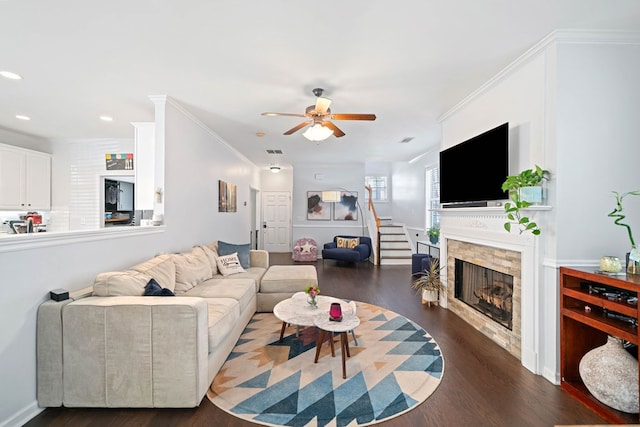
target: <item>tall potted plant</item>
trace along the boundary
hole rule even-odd
[[[437,306],[440,292],[444,292],[446,288],[441,280],[440,272],[444,269],[444,267],[440,267],[438,258],[432,258],[427,268],[414,274],[415,278],[412,283],[411,286],[416,292],[421,294],[422,298],[422,304],[426,304],[430,305],[433,301]]]
[[[541,231],[537,224],[528,217],[523,215],[521,210],[525,209],[536,203],[542,202],[542,182],[550,178],[550,172],[536,165],[534,169],[527,169],[522,171],[517,175],[511,175],[506,178],[502,185],[502,190],[508,192],[510,201],[505,203],[504,208],[507,215],[507,221],[504,225],[505,230],[510,232],[512,225],[516,225],[519,229],[520,234],[526,231],[530,231],[534,235],[539,235]]]
[[[609,217],[615,218],[614,223],[625,228],[626,228],[631,246],[631,250],[627,255],[627,273],[632,274],[640,274],[640,250],[637,248],[630,225],[622,222],[626,217],[623,213],[623,209],[622,202],[625,197],[629,195],[633,195],[640,196],[640,190],[636,190],[621,194],[613,190],[616,198],[616,206],[613,211],[608,214]]]

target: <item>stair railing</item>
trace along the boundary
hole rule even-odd
[[[375,235],[373,236],[375,252],[374,259],[374,265],[378,265],[380,258],[380,229],[381,223],[380,219],[377,215],[373,201],[372,190],[370,186],[364,186],[369,195],[368,202],[368,212],[371,212],[371,216],[373,216],[375,224]]]

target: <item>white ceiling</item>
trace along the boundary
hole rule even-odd
[[[173,98],[260,167],[275,161],[284,164],[376,161],[406,161],[439,146],[440,131],[438,117],[555,29],[640,31],[640,0],[406,0],[393,2],[376,0],[325,0],[321,2],[274,0],[189,0],[113,0],[101,2],[82,0],[0,0],[0,70],[10,70],[23,76],[23,80],[15,81],[0,78],[0,128],[48,138],[78,138],[133,137],[131,122],[153,121],[153,106],[148,96],[164,94]],[[295,117],[264,117],[262,111],[300,113],[315,102],[312,88],[323,87],[335,113],[376,113],[376,122],[335,121],[347,136],[318,144],[305,140],[301,130],[288,137],[281,134],[303,120]],[[284,154],[277,157],[266,153],[265,149],[281,149]],[[109,124],[98,119],[100,115],[111,115],[115,120]],[[16,113],[32,117],[31,122],[16,120]],[[408,144],[399,143],[405,137],[415,138]]]

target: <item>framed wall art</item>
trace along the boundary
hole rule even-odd
[[[333,215],[334,220],[358,221],[358,193],[354,192],[342,191],[341,193],[340,202],[334,202]]]
[[[219,191],[219,212],[237,212],[237,186],[233,184],[220,180],[218,181]]]
[[[307,191],[307,220],[331,220],[331,203],[326,203],[322,201],[321,191]]]

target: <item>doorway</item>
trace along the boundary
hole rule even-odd
[[[263,248],[269,252],[274,252],[278,253],[291,252],[291,196],[289,192],[269,191],[264,191],[262,199],[263,227]]]

